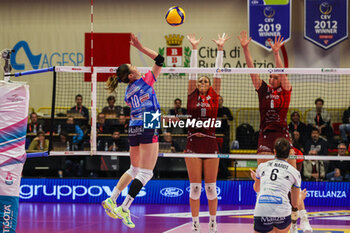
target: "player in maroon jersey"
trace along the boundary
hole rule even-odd
[[[270,74],[269,80],[269,84],[262,80],[258,74],[250,74],[254,86],[258,94],[259,100],[260,122],[260,127],[258,145],[258,154],[273,154],[273,149],[275,141],[278,138],[283,137],[291,141],[288,130],[287,119],[287,115],[290,102],[292,87],[287,75],[283,74]],[[243,48],[248,68],[254,68],[253,60],[252,60],[248,46],[251,39],[247,37],[247,32],[243,31],[240,34],[239,39]],[[275,37],[275,42],[272,44],[270,40],[269,43],[273,51],[277,68],[282,68],[284,67],[281,59],[279,55],[279,51],[284,42],[280,35],[279,38]],[[296,168],[295,159],[287,161]],[[259,164],[268,160],[258,159],[258,164]]]
[[[288,131],[287,120],[287,115],[291,96],[292,86],[288,79],[288,76],[284,74],[271,74],[269,78],[269,86],[265,81],[261,80],[259,74],[250,74],[254,86],[258,94],[259,100],[260,122],[260,127],[257,154],[273,154],[273,150],[274,144],[277,138],[283,137],[287,139],[291,142],[291,138]],[[254,68],[253,60],[252,60],[248,46],[252,38],[248,39],[247,32],[243,31],[240,34],[239,39],[243,48],[248,68]],[[283,44],[283,38],[279,37],[275,37],[275,42],[272,44],[270,40],[269,43],[273,51],[277,68],[282,68],[284,67],[281,59],[279,55],[279,51]],[[312,229],[308,221],[303,201],[299,206],[301,217],[301,226],[304,232],[311,233]],[[296,232],[296,224],[295,224],[298,215],[294,215],[292,219],[294,224],[291,229],[291,232]],[[288,161],[292,166],[297,167],[295,159],[289,159]],[[258,164],[268,161],[265,159],[258,159]],[[290,155],[294,155],[296,150],[291,150]]]
[[[193,232],[200,232],[199,221],[200,198],[202,187],[202,169],[204,174],[206,197],[207,195],[210,217],[209,228],[209,232],[217,232],[216,216],[217,202],[216,181],[218,172],[219,158],[210,158],[206,159],[196,158],[185,158],[187,168],[190,182],[190,203],[192,214],[193,223],[192,228]],[[212,86],[209,78],[205,76],[200,77],[197,82],[197,74],[190,74],[189,80],[188,91],[187,114],[191,116],[191,120],[195,119],[203,122],[209,119],[216,120],[218,109],[219,96],[221,81],[219,74],[213,78],[213,84]],[[186,151],[189,153],[218,153],[218,147],[215,134],[215,127],[189,127],[188,132],[187,147]],[[222,67],[223,55],[223,48],[225,43],[230,37],[224,34],[223,36],[218,36],[218,40],[213,40],[217,46],[216,68]],[[191,67],[197,67],[197,48],[201,38],[197,40],[194,34],[187,37],[192,46],[191,63]]]

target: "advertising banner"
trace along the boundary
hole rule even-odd
[[[291,24],[291,0],[248,0],[248,11],[249,31],[249,35],[255,43],[270,51],[271,49],[268,40],[274,40],[275,36],[279,36],[283,37],[286,43],[290,38]]]
[[[305,13],[304,22],[304,37],[308,40],[320,47],[324,49],[328,49],[334,46],[344,40],[348,38],[348,0],[304,0],[304,15]]]
[[[32,179],[24,178],[21,183],[20,198],[21,202],[52,202],[99,203],[111,195],[113,189],[118,180],[96,179]],[[189,198],[190,184],[188,180],[151,180],[140,192],[134,202],[145,204],[189,204]],[[302,182],[302,188],[308,189],[308,196],[306,199],[305,204],[309,206],[323,206],[327,205],[338,206],[350,206],[349,191],[350,183],[340,182],[336,183],[326,182]],[[217,181],[217,191],[219,204],[229,204],[254,205],[256,200],[256,194],[253,189],[253,181]],[[204,183],[202,187],[201,201],[206,202]],[[127,188],[122,192],[121,197],[125,197],[128,192]]]

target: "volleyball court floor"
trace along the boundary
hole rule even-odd
[[[112,219],[106,215],[102,206],[98,204],[46,203],[20,203],[18,223],[16,232],[21,233],[41,233],[45,232],[54,233],[109,233],[114,232],[129,233],[156,233],[160,232],[171,233],[180,233],[191,232],[191,221],[189,205],[167,205],[135,204],[131,206],[132,218],[137,227],[133,229],[129,229],[118,219]],[[310,221],[315,233],[350,233],[350,207],[308,207]],[[254,206],[223,205],[219,205],[218,210],[218,232],[223,233],[235,232],[244,233],[248,233],[253,232],[253,221],[252,217]],[[201,232],[208,233],[208,223],[209,219],[206,205],[202,205],[200,214]],[[298,233],[303,233],[300,229]]]

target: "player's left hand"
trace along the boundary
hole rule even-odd
[[[280,48],[284,45],[284,41],[283,43],[284,38],[280,36],[279,37],[275,36],[275,41],[273,45],[271,42],[271,40],[268,40],[268,42],[270,45],[274,53],[278,52]]]
[[[303,190],[301,190],[300,195],[301,200],[305,200],[306,196],[307,196],[307,192],[306,188]]]

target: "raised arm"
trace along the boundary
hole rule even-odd
[[[150,49],[143,46],[138,39],[134,34],[131,34],[131,37],[130,44],[143,53],[152,59],[155,60],[156,63],[153,65],[152,70],[153,73],[156,79],[158,77],[161,71],[162,66],[164,61],[164,57],[163,57],[154,51]]]
[[[251,56],[248,46],[251,40],[251,38],[248,39],[247,33],[246,31],[242,31],[238,37],[238,39],[239,39],[244,52],[245,57],[247,65],[250,68],[254,68],[254,64],[252,59]],[[261,87],[262,83],[262,80],[261,80],[259,75],[257,74],[250,74],[253,84],[256,90],[257,90]]]
[[[190,67],[197,67],[198,61],[197,63],[198,45],[202,38],[201,36],[198,40],[195,38],[195,34],[190,34],[186,36],[192,46],[191,56],[190,61]],[[189,95],[196,89],[197,75],[198,74],[190,74],[189,76],[188,91],[188,95]]]
[[[284,65],[279,54],[279,51],[280,49],[284,44],[283,40],[284,38],[280,36],[279,37],[275,36],[275,41],[273,45],[269,39],[268,41],[273,51],[275,59],[275,64],[277,68],[284,68]],[[281,82],[282,88],[288,91],[292,88],[292,87],[288,79],[288,76],[284,74],[280,74],[281,78],[282,78]]]
[[[215,42],[217,46],[217,56],[216,61],[215,68],[221,68],[223,64],[223,50],[225,42],[231,38],[232,37],[230,37],[224,33],[223,34],[221,37],[218,33],[218,38],[217,40],[213,40],[213,42]],[[220,93],[221,85],[221,75],[217,74],[215,75],[213,82],[213,87],[214,91],[218,94]]]

